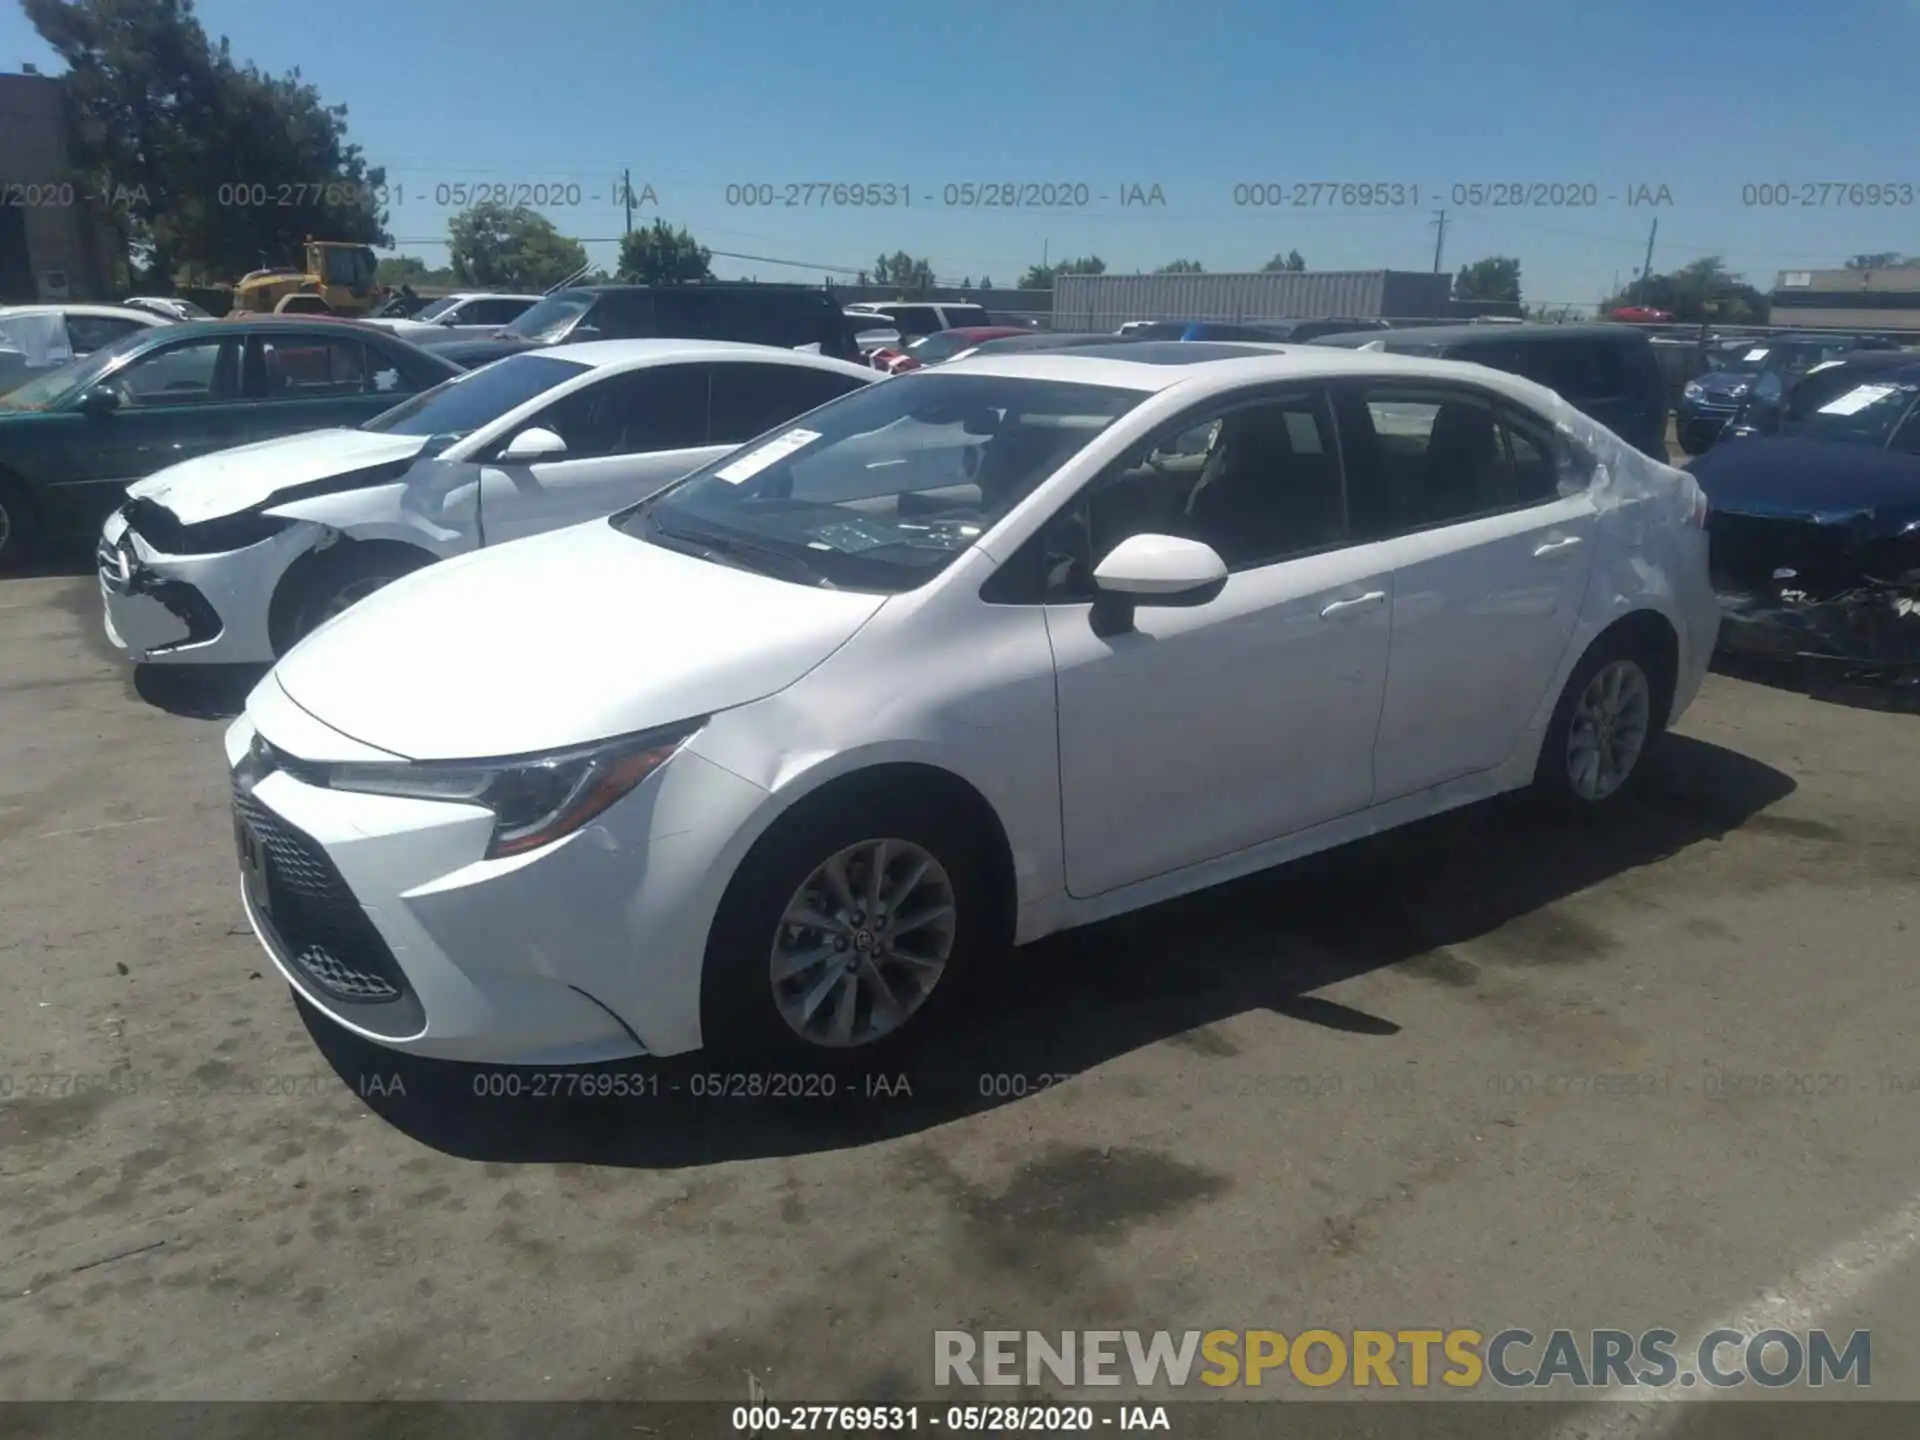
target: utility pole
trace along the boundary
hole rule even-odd
[[[625,211],[625,233],[631,235],[633,227],[634,198],[631,187],[630,168],[623,167],[621,186],[621,197]]]
[[[1651,258],[1657,233],[1658,219],[1657,214],[1653,219],[1640,278],[1644,281],[1650,277]]]
[[[1447,219],[1447,211],[1443,209],[1436,212],[1436,243],[1433,264],[1433,273],[1440,274]]]

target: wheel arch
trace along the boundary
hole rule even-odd
[[[1645,655],[1651,668],[1649,678],[1653,685],[1655,729],[1664,729],[1669,722],[1678,683],[1681,651],[1678,631],[1672,620],[1660,609],[1640,607],[1628,611],[1615,619],[1599,632],[1582,653],[1581,660],[1602,644],[1631,643]]]
[[[402,540],[384,537],[363,538],[339,532],[332,540],[309,548],[296,557],[280,575],[268,604],[267,624],[270,644],[277,656],[290,648],[290,631],[307,588],[332,568],[350,563],[349,557],[390,554],[404,561],[410,570],[422,568],[442,558],[421,546]]]
[[[760,848],[787,827],[821,810],[858,804],[863,797],[880,791],[924,794],[965,815],[980,840],[993,888],[993,913],[999,939],[1011,944],[1020,906],[1019,882],[1011,837],[996,807],[979,787],[954,770],[923,758],[874,758],[824,774],[805,771],[772,793],[774,800],[744,847],[727,883],[753,863]]]

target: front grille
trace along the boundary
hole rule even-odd
[[[1771,594],[1783,588],[1803,591],[1812,596],[1828,596],[1859,582],[1860,574],[1851,538],[1842,527],[1789,518],[1752,516],[1712,509],[1708,519],[1710,573],[1715,590],[1726,592]],[[1793,570],[1793,576],[1776,578],[1776,571]]]
[[[323,993],[354,1004],[378,1004],[401,1000],[409,994],[406,979],[387,945],[321,846],[236,785],[233,791],[233,807],[258,838],[267,858],[268,920],[292,964]]]

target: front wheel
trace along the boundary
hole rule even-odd
[[[1560,810],[1590,813],[1610,805],[1639,773],[1641,761],[1656,729],[1656,696],[1653,672],[1640,647],[1625,639],[1600,641],[1582,660],[1570,676],[1547,729],[1534,781],[1539,792]]]
[[[309,570],[288,577],[283,594],[277,596],[270,622],[275,653],[281,656],[313,631],[378,590],[427,563],[399,546],[349,550],[319,559]]]
[[[802,802],[799,812],[776,823],[742,863],[722,903],[707,947],[702,985],[702,1024],[705,1046],[723,1053],[779,1056],[827,1067],[890,1056],[936,1031],[980,950],[990,942],[990,885],[981,845],[965,823],[920,796],[876,794],[836,805]]]

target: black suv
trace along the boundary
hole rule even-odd
[[[797,349],[817,344],[822,354],[858,363],[860,356],[852,326],[830,294],[823,289],[787,285],[695,283],[675,286],[605,285],[571,287],[552,292],[495,335],[483,339],[453,340],[432,347],[434,352],[469,368],[534,347],[605,339],[664,338],[728,340]]]
[[[1426,327],[1323,336],[1310,343],[1355,348],[1375,344],[1388,352],[1465,361],[1516,374],[1544,385],[1644,453],[1666,463],[1667,400],[1663,374],[1645,333],[1633,326],[1609,324],[1500,324]]]

